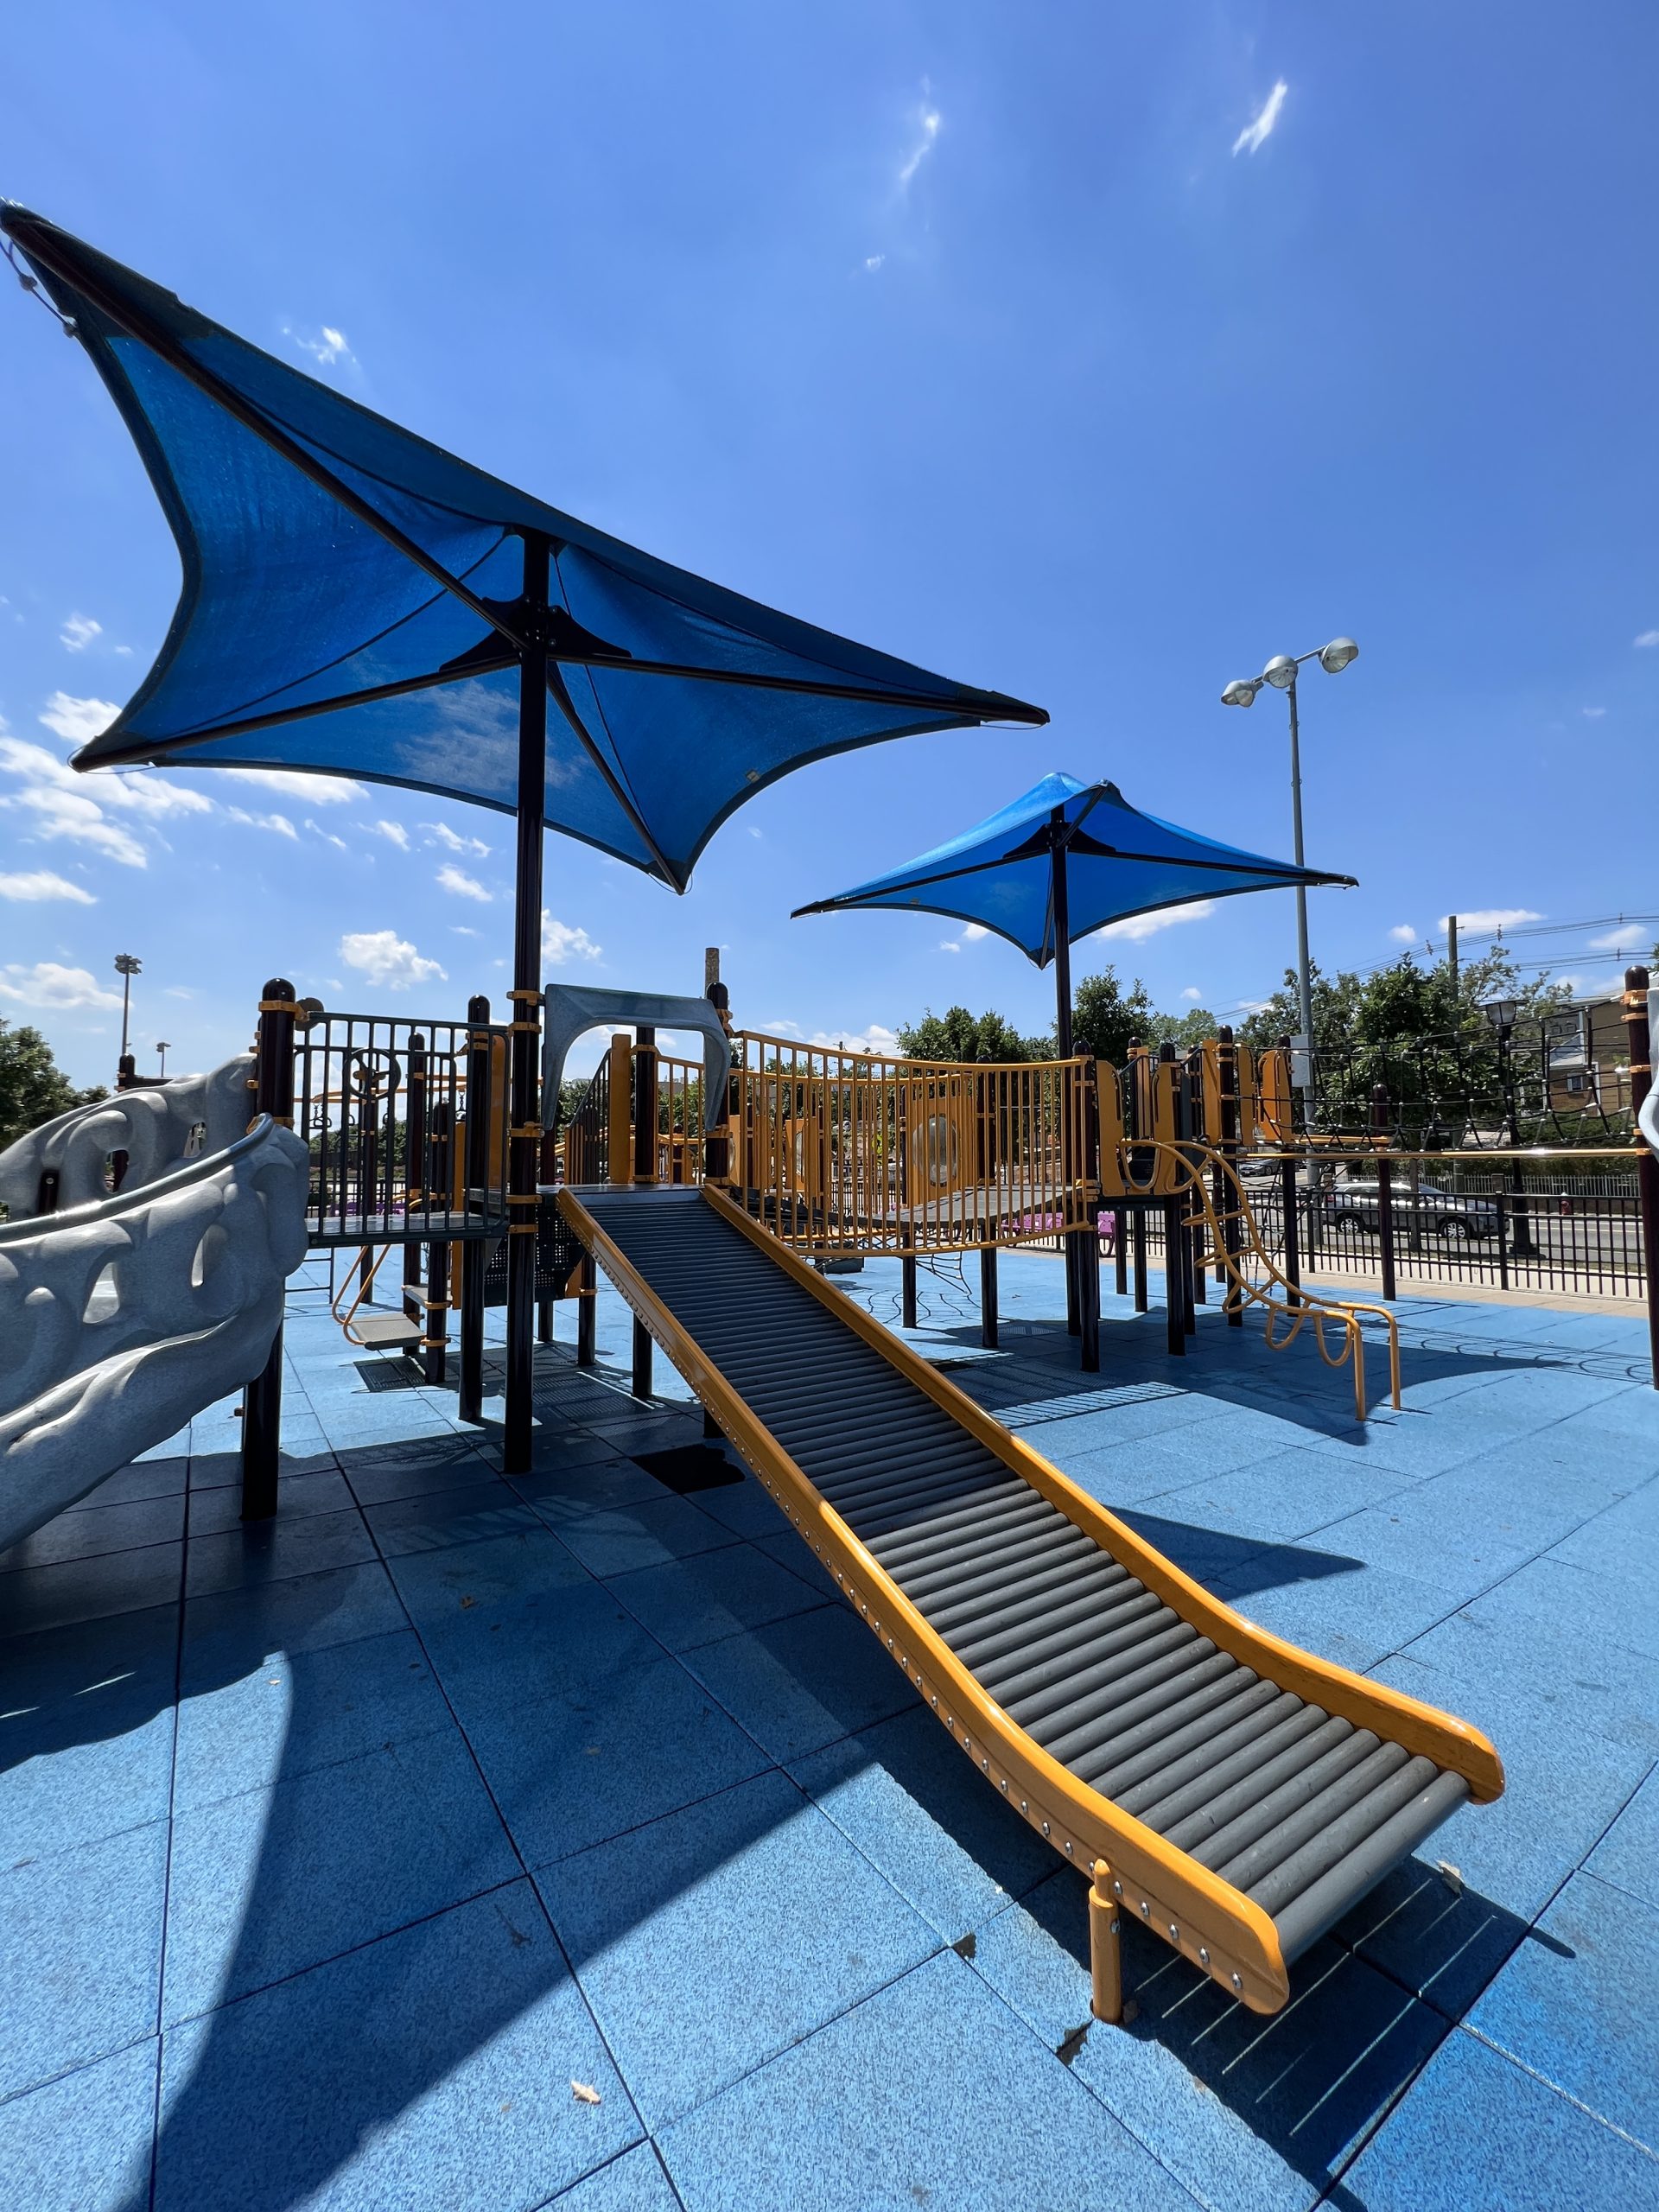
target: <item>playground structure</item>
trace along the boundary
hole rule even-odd
[[[282,1385],[281,1274],[308,1247],[353,1255],[339,1314],[359,1346],[417,1349],[429,1382],[445,1379],[451,1308],[460,1312],[459,1414],[482,1420],[483,1313],[493,1298],[507,1305],[503,1466],[531,1466],[532,1322],[567,1295],[579,1300],[578,1360],[593,1360],[594,1269],[602,1267],[635,1313],[633,1388],[644,1395],[659,1344],[956,1743],[1062,1858],[1089,1874],[1096,2014],[1121,2018],[1120,1915],[1127,1910],[1253,2011],[1282,2008],[1294,1959],[1459,1805],[1503,1789],[1493,1746],[1456,1719],[1299,1651],[1235,1615],[830,1287],[820,1271],[842,1256],[896,1252],[913,1316],[916,1267],[934,1254],[978,1252],[985,1341],[995,1343],[997,1251],[1058,1240],[1084,1368],[1099,1368],[1101,1215],[1111,1215],[1121,1281],[1134,1231],[1136,1305],[1146,1305],[1145,1221],[1162,1215],[1169,1351],[1183,1352],[1207,1268],[1218,1271],[1229,1325],[1255,1303],[1292,1334],[1312,1323],[1365,1405],[1361,1306],[1316,1296],[1268,1256],[1247,1203],[1239,1160],[1288,1136],[1287,1070],[1220,1039],[1182,1065],[1167,1046],[1120,1073],[1071,1052],[1065,857],[1164,861],[1085,833],[1071,806],[1135,813],[1105,785],[1058,798],[1039,826],[1060,1015],[1056,1060],[1022,1067],[956,1067],[813,1052],[696,1015],[711,1047],[700,1068],[656,1048],[685,1001],[555,1005],[538,982],[544,830],[559,828],[681,890],[707,838],[745,797],[808,760],[914,731],[1046,720],[1040,708],[934,675],[778,614],[607,537],[348,404],[36,217],[8,208],[1,223],[125,411],[179,538],[187,590],[156,668],[77,766],[165,761],[363,774],[512,810],[517,817],[515,934],[506,1021],[475,998],[464,1021],[387,1021],[327,1012],[275,976],[261,997],[247,1134],[89,1210],[165,1208],[185,1185],[213,1190],[221,1217],[129,1265],[144,1284],[172,1282],[172,1306],[134,1304],[143,1355],[198,1354],[158,1436],[242,1380],[244,1518],[276,1511]],[[10,1224],[47,1291],[79,1252],[84,1223],[48,1182],[41,1154],[31,1218]],[[570,1035],[594,1020],[628,1021],[560,1141],[560,1077]],[[433,694],[502,741],[435,747]],[[229,1262],[252,1247],[245,1179],[271,1209],[266,1271]],[[143,1445],[88,1390],[85,1417],[124,1459]],[[397,1313],[360,1316],[391,1251],[401,1254]],[[217,610],[264,601],[292,621],[221,623]],[[181,1329],[182,1281],[213,1310],[211,1329]],[[15,1452],[45,1449],[37,1398]],[[97,1329],[82,1260],[76,1326]]]
[[[208,1076],[133,1090],[55,1118],[0,1153],[0,1549],[21,1541],[129,1461],[169,1437],[205,1407],[262,1374],[280,1337],[284,1280],[305,1256],[306,1152],[270,1115],[249,1116],[250,1058],[239,1057]]]

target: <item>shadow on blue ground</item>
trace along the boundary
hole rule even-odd
[[[175,1844],[175,1883],[189,1851],[224,1887],[228,1955],[205,1948],[206,1980],[195,1989],[176,1948],[168,1961],[167,2049],[156,2202],[234,2200],[248,2212],[282,2212],[308,2199],[410,2107],[451,2094],[492,2094],[493,2056],[533,2014],[538,2038],[570,2050],[569,2075],[601,2082],[611,2156],[644,2132],[587,2016],[571,1971],[626,1952],[630,1936],[790,1824],[807,1802],[774,1767],[686,1808],[671,1852],[659,1839],[595,1878],[580,1859],[554,1866],[530,1881],[452,1732],[417,1738],[395,1789],[374,1801],[342,1799],[334,1783],[364,1763],[342,1752],[340,1674],[358,1670],[367,1686],[377,1647],[405,1641],[396,1621],[340,1617],[363,1599],[349,1570],[280,1583],[280,1642],[294,1669],[294,1699],[277,1766],[242,1795],[181,1816],[213,1834]],[[1250,2016],[1149,1937],[1130,1929],[1128,1971],[1141,2012],[1129,2034],[1166,2050],[1271,2150],[1315,2183],[1412,2079],[1450,2022],[1330,1939],[1297,1975],[1297,2002],[1273,2021]],[[1071,1955],[1086,1993],[1084,1885],[1067,1869],[1038,1872],[1029,1829],[944,1745],[896,1730],[875,1750],[860,1685],[791,1662],[787,1635],[758,1630],[772,1664],[830,1714],[842,1740],[839,1782],[882,1768],[990,1891],[1024,1898],[1033,1920]],[[1357,1562],[1139,1516],[1136,1523],[1160,1548],[1245,1589],[1281,1579],[1287,1555],[1312,1574],[1341,1573]],[[104,1709],[69,1683],[34,1717],[21,1754],[46,1756],[134,1728],[176,1694],[170,1666]],[[244,1622],[228,1602],[210,1632],[190,1637],[181,1696],[192,1701],[261,1676],[274,1624],[263,1608]],[[1479,1918],[1481,1974],[1459,1997],[1471,2003],[1522,1932],[1495,1909],[1465,1897],[1459,1931]],[[1064,2046],[1087,2014],[1084,1993],[1052,2044],[1084,2077],[1112,2060],[1113,2031],[1094,2027],[1085,2056]],[[537,2120],[540,2158],[571,2115],[563,2077]],[[499,2067],[502,2098],[522,2101],[523,2043]],[[435,1754],[453,1747],[462,1771],[434,1783]],[[372,1450],[339,1454],[348,1476],[384,1455]],[[134,2190],[121,2212],[147,2212],[148,2188]],[[590,2139],[562,2187],[594,2162]],[[396,1668],[412,1675],[425,1666],[398,1651]],[[1463,1933],[1446,1930],[1444,1948],[1467,1948]]]
[[[447,2096],[479,2100],[523,2102],[527,2056],[556,2052],[545,2109],[511,2119],[555,2144],[571,2118],[563,2066],[602,2087],[609,2158],[644,2131],[580,2000],[571,1965],[586,1976],[692,1891],[783,1832],[806,1801],[765,1757],[749,1780],[715,1785],[681,1826],[675,1853],[644,1852],[628,1878],[582,1897],[537,1864],[537,1881],[480,1806],[488,1795],[476,1770],[453,1777],[439,1797],[411,1767],[408,1787],[355,1809],[320,1777],[340,1768],[339,1707],[296,1657],[294,1700],[276,1769],[257,1777],[262,1825],[241,1831],[244,1859],[226,1848],[226,1938],[200,2020],[171,2018],[156,2204],[224,2202],[276,2212],[305,2202],[413,2107],[433,2115],[416,2134],[440,2158]],[[784,1683],[833,1715],[843,1778],[885,1775],[988,1887],[1016,1899],[976,1931],[973,1965],[1121,2117],[1139,2094],[1153,2100],[1144,2140],[1158,2135],[1157,2088],[1191,2074],[1210,2091],[1240,2141],[1247,2134],[1320,2190],[1390,2107],[1527,1935],[1522,1920],[1417,1860],[1408,1861],[1293,1970],[1294,2004],[1270,2019],[1248,2014],[1147,1935],[1129,1929],[1126,1965],[1139,2014],[1126,2031],[1087,2028],[1085,1888],[1069,1869],[1020,1874],[1031,1834],[946,1747],[874,1728],[852,1676],[803,1660],[785,1624],[747,1632]],[[1310,1357],[1265,1354],[1258,1337],[1205,1327],[1206,1351],[1246,1345],[1257,1372],[1148,1357],[1144,1324],[1114,1328],[1101,1376],[1077,1374],[1063,1324],[1026,1323],[1005,1349],[1043,1360],[1040,1394],[1058,1408],[1125,1383],[1185,1387],[1351,1439],[1345,1382]],[[214,1636],[191,1638],[184,1699],[232,1688],[261,1673],[268,1648],[336,1659],[410,1633],[404,1614],[346,1629],[331,1617],[358,1601],[349,1571],[282,1582],[280,1645],[270,1643],[271,1613],[239,1630],[232,1605]],[[1355,1572],[1359,1560],[1161,1519],[1131,1509],[1122,1516],[1195,1577],[1230,1595]],[[181,1694],[171,1663],[93,1698],[83,1694],[111,1669],[99,1638],[86,1672],[30,1717],[20,1757],[63,1751],[131,1732]],[[1476,1340],[1467,1348],[1411,1349],[1407,1382],[1588,1362]],[[386,1900],[382,1922],[341,1944],[327,1916],[340,1902]],[[1323,1393],[1324,1404],[1258,1382],[1262,1366]],[[334,1455],[349,1477],[385,1456],[377,1446]],[[448,1852],[446,1886],[422,1905],[435,1851]],[[285,1961],[278,1938],[285,1927],[310,1947]],[[1328,2201],[1360,2212],[1360,2200],[1337,2184]],[[135,2190],[122,2212],[149,2207],[149,2191]],[[564,2179],[519,2201],[544,2202]],[[447,1696],[442,1726],[459,1745]]]

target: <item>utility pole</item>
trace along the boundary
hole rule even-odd
[[[1459,918],[1454,912],[1447,916],[1447,956],[1451,986],[1454,997],[1459,990]]]

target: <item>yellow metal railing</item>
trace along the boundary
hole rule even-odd
[[[1220,1265],[1226,1275],[1224,1313],[1258,1305],[1266,1312],[1266,1339],[1271,1349],[1287,1348],[1311,1325],[1320,1357],[1332,1369],[1351,1363],[1357,1420],[1365,1421],[1367,1410],[1362,1316],[1382,1323],[1388,1344],[1391,1405],[1402,1405],[1398,1332],[1395,1316],[1382,1304],[1334,1299],[1291,1283],[1268,1252],[1234,1163],[1207,1146],[1185,1146],[1161,1141],[1122,1147],[1122,1170],[1128,1190],[1167,1192],[1183,1209],[1190,1208],[1204,1238],[1197,1263]],[[1156,1154],[1154,1175],[1144,1184],[1135,1180],[1136,1154]],[[1326,1344],[1326,1327],[1335,1330],[1339,1341],[1334,1351]]]
[[[1094,1063],[1088,1059],[1001,1065],[938,1064],[811,1046],[753,1032],[735,1034],[729,1151],[731,1186],[741,1202],[785,1242],[808,1254],[947,1252],[1046,1239],[1085,1226],[1091,1218],[1096,1101]]]

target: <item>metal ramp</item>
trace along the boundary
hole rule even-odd
[[[1127,1909],[1255,2011],[1271,2013],[1288,2000],[1288,1965],[1465,1801],[1499,1796],[1503,1770],[1491,1743],[1466,1725],[1274,1638],[1232,1613],[715,1192],[564,1190],[565,1217],[959,1746],[1061,1855],[1090,1872],[1096,2012],[1119,2017],[1118,1914]]]

